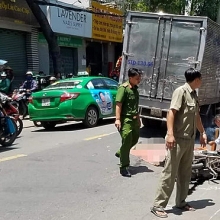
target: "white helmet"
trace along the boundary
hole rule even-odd
[[[7,77],[7,75],[4,71],[1,75],[1,77]]]
[[[52,77],[49,78],[49,81],[56,81],[56,78],[52,76]]]
[[[28,71],[27,70],[26,75],[32,75],[33,77],[33,72],[32,71]]]

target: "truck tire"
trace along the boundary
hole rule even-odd
[[[162,123],[162,121],[145,118],[142,118],[142,123],[144,126],[145,127],[160,127]]]

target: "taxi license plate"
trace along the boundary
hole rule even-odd
[[[50,99],[42,99],[42,106],[50,106]]]
[[[152,108],[150,112],[150,115],[153,116],[158,117],[162,117],[162,110],[158,108]]]

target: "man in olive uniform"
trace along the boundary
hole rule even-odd
[[[170,108],[167,115],[167,133],[165,139],[168,152],[167,158],[161,177],[153,206],[150,211],[158,217],[163,218],[168,217],[164,209],[167,205],[174,187],[175,179],[177,187],[176,196],[176,207],[186,211],[195,211],[195,209],[188,204],[185,200],[188,194],[190,180],[191,178],[193,154],[196,133],[196,129],[198,129],[200,133],[200,142],[202,146],[205,146],[207,141],[207,137],[202,124],[199,112],[198,98],[195,90],[201,86],[201,81],[202,79],[201,74],[197,69],[189,68],[185,73],[186,83],[175,90],[172,97]]]
[[[126,82],[119,86],[116,98],[116,118],[115,125],[120,133],[122,140],[122,144],[120,150],[114,155],[120,158],[120,175],[127,177],[132,177],[128,169],[130,162],[129,158],[130,150],[138,141],[139,137],[139,130],[141,125],[138,111],[139,97],[138,88],[137,86],[140,82],[142,73],[139,69],[132,68],[128,70],[128,75],[129,81]]]

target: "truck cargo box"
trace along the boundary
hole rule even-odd
[[[127,70],[132,67],[143,70],[143,78],[139,86],[140,98],[140,113],[142,117],[161,120],[165,120],[167,111],[169,107],[173,91],[179,86],[185,83],[184,71],[192,67],[199,69],[202,74],[202,78],[203,82],[201,88],[198,90],[199,102],[201,106],[207,106],[219,103],[220,99],[220,88],[219,84],[220,76],[220,25],[206,17],[182,16],[167,14],[161,14],[134,12],[129,12],[126,21],[123,49],[123,56],[120,74],[120,82],[127,80]]]

